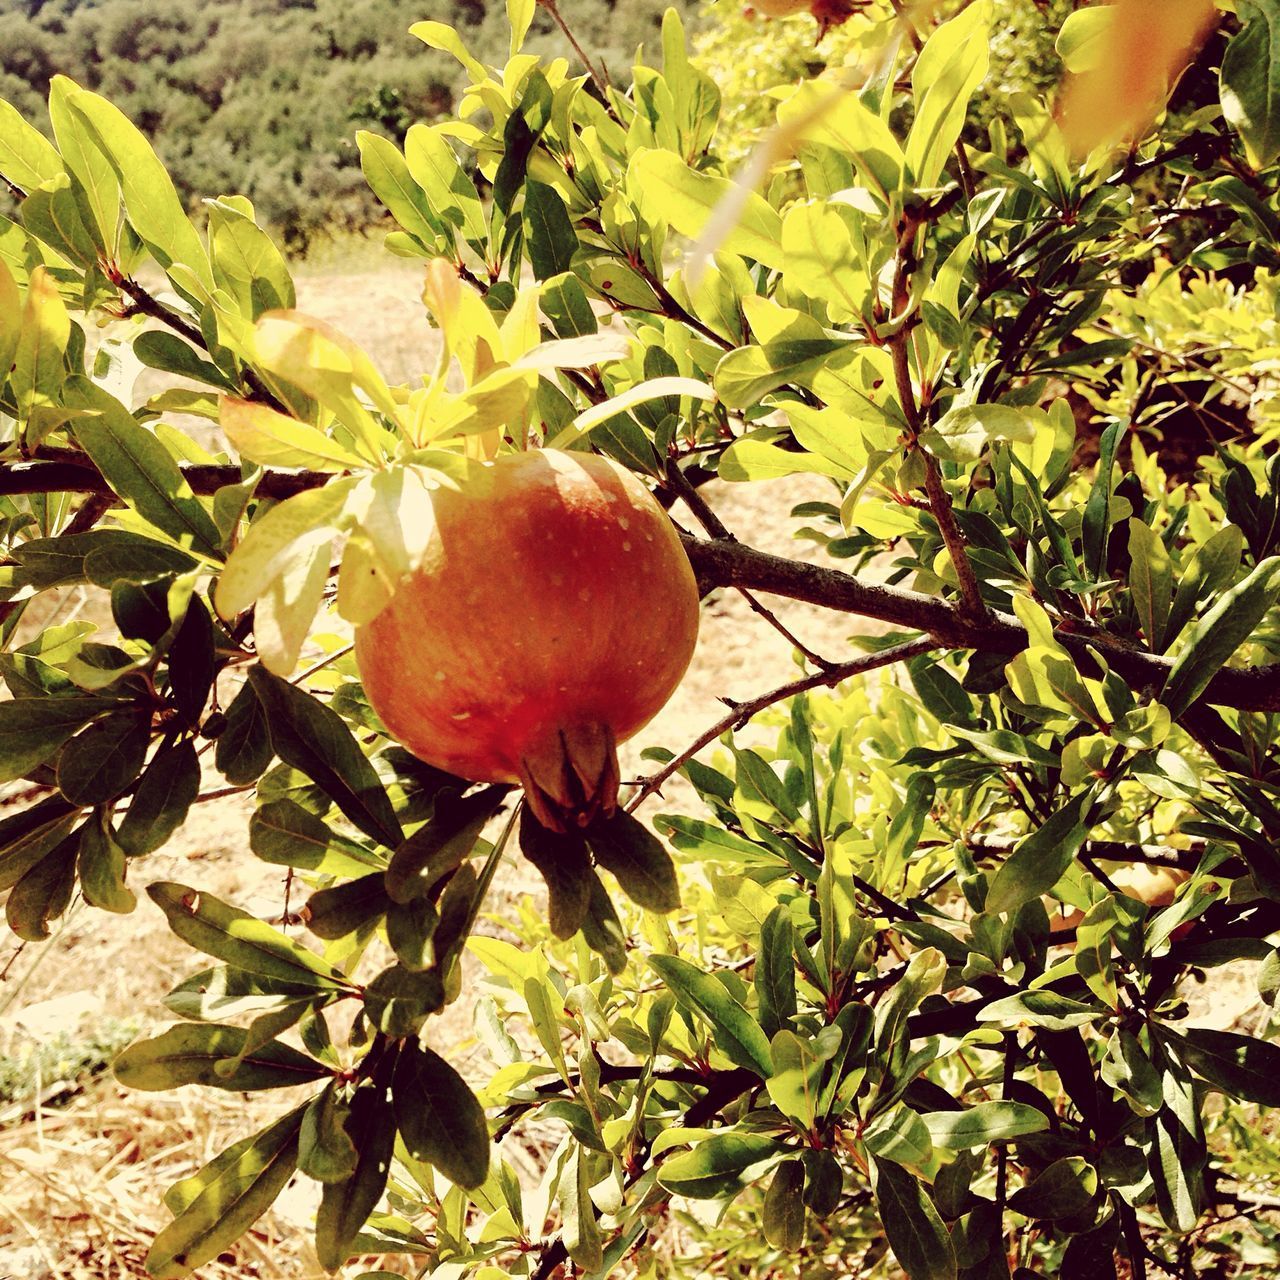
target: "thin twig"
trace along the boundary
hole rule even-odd
[[[607,111],[619,124],[623,123],[618,118],[612,103],[610,88],[602,72],[598,71],[559,10],[556,0],[537,0],[551,16],[561,30],[579,58],[596,88]]]
[[[658,792],[663,784],[698,753],[728,731],[741,728],[758,713],[779,702],[816,688],[833,686],[844,680],[896,662],[904,661],[940,647],[932,636],[924,636],[832,667],[824,671],[792,681],[744,702],[734,704],[730,712],[715,723],[687,748],[655,774],[645,779],[639,791],[628,801],[627,810],[632,813],[650,796]]]
[[[930,511],[938,525],[957,575],[961,598],[961,613],[975,620],[981,620],[989,614],[982,597],[975,570],[967,555],[965,539],[956,521],[950,498],[946,491],[937,459],[924,450],[925,468],[925,486],[930,502]]]

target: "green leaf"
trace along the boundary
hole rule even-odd
[[[1092,801],[1092,792],[1085,791],[1069,800],[1047,819],[1038,830],[1025,837],[999,868],[988,891],[985,908],[988,913],[997,914],[1016,911],[1024,904],[1051,890],[1074,860],[1085,840],[1088,830],[1084,819],[1087,805]]]
[[[1008,1101],[988,1101],[978,1103],[964,1110],[929,1112],[922,1117],[934,1145],[951,1150],[973,1149],[1043,1131],[1049,1127],[1048,1117],[1040,1110],[1027,1104]]]
[[[428,249],[440,249],[443,229],[422,190],[414,180],[403,154],[390,140],[372,132],[361,130],[356,133],[362,171],[370,188],[388,209],[399,225],[416,238]]]
[[[117,833],[116,839],[121,849],[131,856],[153,852],[161,847],[185,820],[188,812],[199,791],[200,768],[194,743],[186,741],[163,747],[157,751],[141,776],[137,789]]]
[[[78,877],[85,899],[91,906],[121,914],[130,913],[136,905],[136,896],[125,884],[126,854],[114,838],[104,820],[93,819],[86,823],[80,834],[78,861]]]
[[[594,1207],[589,1192],[588,1164],[581,1147],[575,1145],[571,1150],[561,1172],[558,1187],[558,1200],[562,1217],[562,1237],[568,1254],[573,1263],[584,1272],[599,1272],[604,1266],[603,1245]]]
[[[13,932],[24,941],[42,941],[50,936],[49,922],[60,917],[68,906],[75,888],[79,832],[66,839],[27,870],[12,888],[5,904],[6,919]]]
[[[998,440],[1031,443],[1036,439],[1037,415],[1043,420],[1043,411],[997,404],[980,404],[949,409],[934,426],[921,433],[921,442],[935,455],[945,460],[969,464],[980,458],[991,442]]]
[[[602,956],[610,973],[616,975],[625,969],[627,962],[626,938],[615,909],[601,880],[593,871],[591,875],[587,912],[580,926],[584,940],[591,949]]]
[[[329,472],[340,472],[368,465],[361,458],[318,429],[260,403],[224,396],[220,401],[219,422],[229,441],[242,459],[269,467],[293,467]]]
[[[524,221],[527,251],[535,279],[543,281],[570,270],[573,256],[578,247],[578,240],[562,198],[554,188],[529,178],[524,187]]]
[[[68,800],[77,805],[95,805],[113,799],[133,783],[142,769],[150,739],[150,716],[131,710],[108,715],[86,728],[64,747],[58,759],[57,776],[59,789]]]
[[[704,973],[688,962],[671,955],[649,956],[649,964],[672,991],[682,1005],[699,1013],[709,1021],[714,1029],[716,1044],[735,1065],[748,1069],[767,1080],[773,1073],[773,1064],[768,1039],[758,1023],[729,993],[725,986],[712,974]]]
[[[1009,1200],[1009,1208],[1030,1218],[1051,1221],[1078,1217],[1088,1211],[1097,1198],[1099,1183],[1097,1170],[1082,1157],[1075,1156],[1056,1160],[1043,1169],[1031,1182],[1014,1193]]]
[[[852,478],[846,468],[839,464],[809,452],[790,451],[754,438],[744,438],[735,441],[725,452],[720,461],[718,472],[721,479],[731,482],[750,482],[773,479],[794,474],[820,474],[847,481]]]
[[[146,1259],[147,1272],[159,1280],[178,1280],[217,1256],[233,1243],[272,1205],[295,1171],[303,1108],[299,1107],[249,1139],[240,1141],[212,1161],[192,1177],[176,1184],[165,1198],[178,1215],[154,1240]]]
[[[1059,1031],[1097,1021],[1106,1016],[1108,1011],[1080,1002],[1047,989],[1036,989],[1018,993],[993,1002],[979,1011],[977,1017],[978,1021],[1000,1023],[1006,1025],[1025,1023],[1055,1031]]]
[[[260,919],[207,894],[175,882],[159,882],[148,885],[148,894],[164,912],[173,932],[190,946],[238,968],[289,983],[311,983],[315,990],[347,988],[351,985],[343,974],[323,959]]]
[[[1180,1055],[1200,1076],[1232,1098],[1246,1100],[1268,1107],[1280,1106],[1280,1047],[1262,1039],[1232,1032],[1191,1028],[1178,1037],[1170,1037]]]
[[[1130,520],[1128,547],[1130,558],[1128,581],[1135,608],[1147,643],[1154,652],[1162,652],[1171,603],[1172,581],[1172,564],[1163,540],[1143,521],[1135,517]]]
[[[115,699],[91,696],[82,696],[17,698],[0,703],[0,782],[14,781],[49,759],[63,743],[85,725],[105,712],[119,709],[122,704]]]
[[[480,1186],[488,1176],[490,1156],[489,1136],[484,1112],[471,1089],[453,1067],[432,1051],[414,1043],[406,1043],[401,1049],[395,1068],[392,1090],[397,1126],[410,1154],[433,1165],[455,1184],[468,1189]]]
[[[206,290],[214,285],[209,262],[199,235],[187,218],[171,178],[142,133],[114,105],[94,93],[82,89],[68,94],[66,100],[70,112],[79,118],[116,173],[129,223],[165,269],[177,263],[189,269]]]
[[[907,164],[919,189],[936,186],[964,125],[970,97],[986,76],[989,67],[990,11],[987,5],[973,4],[934,31],[919,54],[912,75],[915,115],[905,146]]]
[[[772,909],[762,923],[753,979],[759,1011],[759,1021],[764,1034],[771,1038],[787,1025],[797,1012],[793,929],[787,905],[780,905]]]
[[[778,1166],[764,1199],[762,1226],[766,1240],[775,1247],[786,1252],[796,1252],[802,1247],[805,1238],[806,1210],[804,1199],[805,1171],[801,1159],[788,1159]]]
[[[237,1092],[289,1087],[326,1077],[330,1069],[280,1042],[271,1042],[245,1057],[235,1072],[224,1075],[215,1069],[219,1061],[240,1056],[248,1033],[242,1028],[224,1025],[183,1023],[147,1040],[137,1041],[118,1056],[112,1068],[119,1082],[127,1088],[149,1091],[167,1090],[191,1083]]]
[[[250,820],[249,833],[250,846],[255,855],[266,862],[342,877],[365,875],[372,869],[382,869],[382,860],[354,841],[340,835],[314,814],[292,800],[283,798],[269,802],[257,809]]]
[[[1179,718],[1196,700],[1239,647],[1247,640],[1280,595],[1280,557],[1273,557],[1263,561],[1242,581],[1224,593],[1208,612],[1195,620],[1187,630],[1185,646],[1179,652],[1160,698],[1174,719]]]
[[[742,255],[775,270],[786,266],[781,246],[782,223],[778,214],[763,198],[751,191],[741,198],[734,181],[693,170],[677,154],[662,150],[646,150],[633,156],[627,175],[627,189],[647,223],[666,222],[679,234],[696,239],[706,228],[713,214],[725,200],[740,198],[743,203],[736,219],[719,245],[717,251]]]
[[[386,889],[393,901],[404,904],[430,893],[436,884],[469,857],[485,825],[501,806],[508,792],[506,786],[491,786],[463,797],[443,793],[437,797],[430,820],[395,849],[386,870]]]
[[[933,1140],[925,1118],[907,1107],[901,1107],[877,1117],[863,1134],[867,1150],[879,1158],[909,1166],[922,1167],[928,1162],[933,1149]]]
[[[63,162],[56,148],[7,101],[0,99],[0,174],[23,191],[28,193],[65,172]]]
[[[381,1198],[387,1182],[396,1136],[396,1117],[386,1092],[374,1085],[356,1089],[345,1126],[349,1145],[352,1138],[358,1155],[354,1170],[343,1180],[326,1179],[316,1221],[316,1252],[321,1265],[332,1271],[342,1266],[353,1252],[356,1238]]]
[[[956,1280],[957,1263],[951,1240],[934,1205],[915,1176],[896,1163],[882,1161],[873,1157],[870,1162],[872,1187],[880,1220],[890,1247],[909,1280]]]
[[[1251,166],[1257,171],[1271,165],[1280,154],[1280,4],[1275,0],[1241,0],[1239,12],[1243,27],[1230,41],[1223,56],[1220,77],[1221,103],[1227,122],[1241,134]]]
[[[82,377],[72,377],[63,388],[63,404],[78,412],[74,420],[75,436],[116,493],[152,525],[175,538],[181,545],[210,556],[216,556],[221,539],[216,526],[181,474],[177,462],[156,436],[139,424],[130,412],[109,393]]]
[[[596,820],[585,832],[586,840],[598,864],[613,874],[629,898],[639,906],[658,912],[671,912],[680,905],[679,885],[671,856],[658,838],[638,820],[624,810],[618,809],[612,818]]]
[[[690,1151],[665,1160],[658,1167],[657,1181],[671,1193],[695,1199],[718,1199],[735,1195],[764,1176],[786,1153],[786,1149],[775,1139],[764,1135],[731,1131],[717,1134],[701,1141]]]
[[[274,753],[316,783],[358,829],[389,848],[398,847],[405,839],[385,789],[346,723],[333,711],[302,690],[257,665],[250,669],[249,680],[263,709]]]
[[[315,998],[316,988],[312,981],[292,983],[266,977],[228,966],[215,966],[192,975],[172,989],[164,999],[165,1007],[177,1016],[191,1021],[214,1022],[245,1016],[258,1017],[265,1013],[274,1013],[287,1006]]]
[[[483,207],[473,182],[460,165],[446,137],[437,129],[425,123],[416,123],[409,128],[404,140],[404,155],[410,173],[440,220],[458,226],[464,237],[474,246],[484,246],[488,235]]]

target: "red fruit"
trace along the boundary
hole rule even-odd
[[[474,781],[520,782],[538,821],[554,830],[586,825],[595,815],[614,811],[619,780],[616,745],[638,732],[664,705],[685,672],[695,647],[699,596],[690,564],[669,519],[637,477],[610,460],[586,453],[544,450],[507,455],[479,468],[462,489],[438,488],[431,496],[436,528],[422,566],[399,585],[389,606],[356,631],[356,658],[369,700],[393,736],[423,761]]]
[[[750,0],[749,9],[769,17],[783,17],[807,11],[811,13],[820,26],[820,37],[831,27],[842,24],[857,11],[866,7],[866,0]]]

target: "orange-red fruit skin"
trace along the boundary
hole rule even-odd
[[[521,781],[527,760],[560,760],[563,739],[602,725],[618,743],[640,730],[670,698],[692,658],[698,626],[698,594],[693,572],[671,523],[641,481],[613,461],[585,453],[544,450],[504,456],[477,469],[476,480],[457,491],[443,486],[432,494],[436,529],[422,566],[399,585],[386,609],[356,631],[356,658],[368,699],[393,736],[423,761],[475,781]]]

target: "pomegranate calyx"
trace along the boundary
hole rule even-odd
[[[557,730],[545,740],[526,751],[520,762],[519,772],[527,803],[538,822],[548,830],[561,833],[586,827],[598,816],[610,816],[616,811],[620,776],[613,730],[606,724],[598,722]]]

